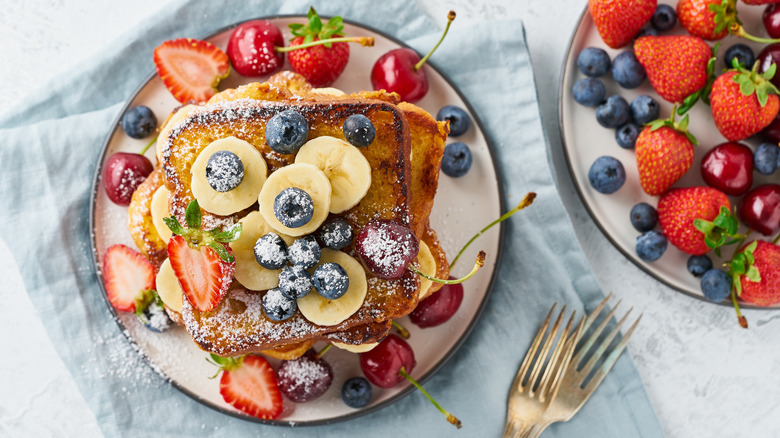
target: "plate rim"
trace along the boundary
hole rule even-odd
[[[113,127],[103,140],[97,160],[90,193],[89,218],[88,222],[93,265],[103,300],[122,333],[150,368],[160,377],[186,396],[203,405],[220,413],[250,422],[283,427],[318,426],[343,422],[377,412],[386,407],[397,402],[417,389],[411,384],[386,400],[367,408],[332,418],[308,421],[265,420],[216,405],[189,390],[157,368],[153,361],[135,341],[108,300],[104,285],[102,268],[100,264],[97,249],[95,227],[95,205],[102,178],[102,166],[109,146],[125,113],[137,96],[157,74],[153,69],[141,82],[125,101],[114,120],[109,126]],[[432,366],[429,371],[416,380],[421,384],[424,383],[435,375],[448,363],[469,337],[482,317],[495,287],[503,258],[506,227],[503,222],[499,224],[498,246],[495,258],[495,266],[480,304],[471,320],[456,342],[442,358]],[[503,186],[504,176],[495,158],[496,148],[491,137],[487,133],[481,120],[468,99],[446,74],[430,60],[425,63],[442,77],[463,102],[481,132],[486,144],[496,178],[499,201],[499,213],[506,211],[506,200]],[[230,24],[200,35],[197,39],[205,40],[237,27],[246,22],[256,20],[272,20],[294,18],[305,18],[305,14],[275,14],[250,18]],[[373,27],[350,19],[343,19],[345,23],[368,30],[388,39],[402,48],[414,49],[396,37]],[[322,18],[330,18],[326,14]]]
[[[558,85],[557,112],[559,133],[569,176],[581,202],[593,222],[614,248],[618,250],[624,257],[649,276],[675,291],[704,302],[719,306],[732,307],[732,301],[712,302],[703,295],[696,294],[688,290],[677,287],[643,265],[617,243],[616,239],[608,232],[603,224],[598,220],[584,194],[582,188],[575,178],[572,161],[566,139],[562,104],[564,97],[564,91],[566,75],[566,68],[571,57],[576,36],[588,16],[588,6],[585,5],[567,45],[561,64]],[[757,306],[749,303],[742,302],[738,305],[743,309],[752,309],[769,311],[780,309],[780,307]]]

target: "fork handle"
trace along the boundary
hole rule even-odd
[[[548,425],[528,424],[519,424],[515,421],[509,421],[506,425],[503,437],[506,438],[538,438],[541,433]]]
[[[544,430],[548,427],[550,423],[543,423],[541,424],[536,424],[532,426],[527,436],[527,438],[538,438]]]

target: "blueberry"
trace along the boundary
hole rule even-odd
[[[297,309],[297,304],[295,300],[284,295],[278,287],[267,291],[262,298],[262,309],[269,319],[276,321],[282,321],[291,317]]]
[[[658,31],[654,28],[650,27],[645,27],[640,30],[635,36],[636,39],[646,36],[659,36],[659,35]]]
[[[581,51],[577,58],[577,68],[585,75],[591,77],[600,77],[605,75],[609,72],[611,65],[611,61],[609,55],[603,49],[592,47],[588,47]]]
[[[306,224],[311,220],[314,211],[314,207],[312,199],[310,195],[302,189],[295,187],[290,187],[282,190],[276,197],[274,203],[274,216],[285,226],[291,228],[297,228]]]
[[[630,105],[631,115],[635,122],[640,125],[644,125],[657,119],[660,115],[660,106],[658,102],[650,96],[646,95],[641,95],[632,100]]]
[[[348,117],[343,124],[343,132],[348,142],[357,147],[367,147],[373,142],[376,133],[374,125],[365,115],[359,114],[355,114]]]
[[[658,260],[666,250],[668,242],[666,236],[659,232],[654,230],[650,230],[639,236],[636,241],[636,252],[639,258],[647,262],[652,262]]]
[[[441,108],[436,115],[436,120],[441,121],[448,120],[450,123],[450,137],[456,137],[465,134],[470,126],[471,122],[471,118],[465,110],[459,107],[452,105],[448,105]]]
[[[603,102],[606,94],[606,89],[601,80],[593,78],[582,78],[576,81],[572,89],[572,94],[575,101],[584,106],[593,107],[597,106]]]
[[[473,160],[471,152],[469,148],[466,144],[459,142],[447,144],[444,150],[442,159],[441,170],[447,175],[451,177],[460,177],[466,174],[470,169]]]
[[[143,316],[139,317],[146,328],[155,332],[163,332],[168,330],[173,324],[173,323],[167,314],[161,300],[155,298],[143,311]]]
[[[631,122],[627,122],[616,130],[615,135],[616,140],[619,146],[625,149],[634,149],[635,143],[640,131],[640,127],[635,123]]]
[[[354,408],[362,408],[368,404],[372,395],[372,388],[368,380],[362,377],[355,377],[347,380],[342,387],[341,394],[342,399],[347,406]]]
[[[642,202],[633,206],[630,212],[630,220],[633,227],[637,230],[641,232],[652,230],[657,225],[658,219],[657,210],[648,203]]]
[[[675,10],[672,6],[665,4],[661,4],[657,6],[656,10],[651,18],[650,22],[653,27],[654,28],[659,31],[664,31],[669,30],[674,27],[677,21],[677,18]]]
[[[720,302],[725,300],[729,296],[732,283],[731,277],[725,272],[719,269],[710,269],[704,273],[701,279],[701,289],[706,298],[714,302]]]
[[[259,265],[267,269],[273,270],[281,268],[287,264],[288,258],[287,246],[282,238],[277,233],[268,233],[257,240],[254,246],[254,256]]]
[[[705,273],[713,268],[713,265],[711,260],[708,256],[704,255],[693,255],[688,258],[687,263],[687,269],[693,276],[697,277],[701,277]]]
[[[127,135],[136,139],[142,139],[147,137],[153,133],[157,126],[157,119],[152,110],[145,106],[140,105],[131,108],[125,113],[122,119],[122,126]]]
[[[282,154],[291,154],[297,152],[303,144],[307,141],[309,128],[307,120],[299,112],[292,110],[286,110],[275,115],[268,121],[265,131],[265,136],[266,142],[271,149]]]
[[[296,265],[284,267],[279,275],[279,285],[278,287],[283,295],[291,299],[297,299],[306,296],[311,290],[314,285],[310,274],[302,266]]]
[[[596,119],[601,126],[608,128],[617,128],[630,120],[630,111],[629,106],[625,99],[618,95],[611,96],[603,103],[596,108]]]
[[[736,58],[738,63],[747,69],[751,69],[755,62],[755,55],[752,49],[744,44],[738,43],[729,47],[725,52],[724,57],[724,61],[727,68],[732,68],[734,59]]]
[[[330,219],[328,219],[320,228],[317,233],[317,237],[322,245],[330,249],[339,250],[347,246],[352,242],[354,235],[353,229],[345,219],[338,217]]]
[[[321,249],[315,238],[310,235],[295,240],[288,248],[288,257],[290,262],[294,265],[299,265],[305,269],[308,269],[316,266],[320,259],[321,255]]]
[[[780,148],[777,144],[767,143],[762,143],[755,150],[753,159],[755,170],[762,174],[769,175],[775,172],[780,165]]]
[[[225,150],[219,150],[209,157],[206,167],[206,177],[207,181],[212,188],[218,192],[227,192],[237,187],[242,181],[244,177],[244,167],[240,158],[232,152]]]
[[[623,165],[619,160],[609,156],[601,156],[594,162],[589,171],[588,177],[591,185],[599,192],[605,194],[611,194],[618,190],[625,183],[626,175]]]
[[[644,69],[637,59],[633,52],[628,51],[621,53],[614,58],[612,65],[612,75],[616,82],[622,87],[628,89],[632,89],[637,87],[644,81],[646,74]]]
[[[342,266],[336,263],[324,263],[316,268],[312,277],[315,288],[319,294],[326,298],[331,300],[340,298],[347,292],[349,285],[349,278],[346,272]]]

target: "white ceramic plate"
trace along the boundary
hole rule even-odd
[[[659,260],[650,263],[640,260],[635,251],[635,241],[640,233],[634,229],[629,220],[630,209],[637,203],[646,202],[653,206],[657,205],[658,196],[648,196],[641,188],[633,149],[622,149],[615,141],[614,130],[601,127],[595,120],[595,109],[577,104],[572,97],[571,90],[575,82],[585,76],[576,68],[576,59],[581,50],[587,47],[600,47],[607,51],[612,59],[618,54],[631,48],[611,49],[601,39],[586,7],[571,40],[563,67],[560,85],[559,120],[565,153],[574,183],[585,205],[595,222],[614,245],[630,260],[660,281],[673,288],[695,297],[705,299],[700,289],[699,280],[687,271],[686,264],[689,256],[671,245]],[[716,130],[709,107],[700,102],[691,109],[689,131],[697,137],[699,145],[695,147],[695,159],[692,167],[674,187],[686,187],[705,184],[701,178],[700,167],[701,159],[709,149],[727,140]],[[610,155],[621,161],[627,173],[627,181],[615,194],[605,195],[594,190],[588,182],[588,171],[593,162],[602,155]],[[601,78],[607,89],[607,96],[620,93],[629,103],[636,97],[643,94],[652,95],[661,105],[661,118],[668,118],[673,106],[657,95],[647,80],[638,88],[631,90],[622,89],[609,75]],[[765,8],[748,6],[739,3],[739,15],[749,33],[760,36],[765,35],[760,16]],[[726,49],[737,42],[750,44],[757,56],[763,46],[730,36],[722,39],[719,53],[722,57]],[[708,253],[716,267],[731,256],[733,246],[723,248],[723,258],[719,258],[712,252]],[[766,177],[754,171],[754,186],[772,181],[780,180],[778,173]],[[686,34],[679,23],[669,34]],[[760,142],[755,139],[742,142],[754,147]],[[720,59],[716,65],[716,73],[725,67]],[[739,199],[731,196],[732,205],[738,205]],[[660,1],[674,6],[676,2]],[[723,304],[731,305],[729,300]]]
[[[217,369],[205,361],[207,354],[198,348],[183,328],[177,327],[165,333],[154,333],[143,327],[131,313],[116,313],[109,304],[108,307],[127,336],[152,367],[179,389],[200,402],[225,413],[249,420],[282,425],[319,424],[345,420],[386,406],[414,389],[410,384],[403,384],[391,389],[374,388],[373,398],[368,406],[359,410],[349,408],[341,401],[340,391],[345,379],[362,375],[357,355],[333,347],[324,358],[333,366],[334,380],[328,391],[317,400],[302,405],[285,400],[283,416],[274,421],[263,421],[246,415],[224,402],[218,390],[218,379],[209,379]],[[447,253],[452,257],[469,238],[485,225],[501,215],[502,209],[499,179],[486,138],[474,113],[457,90],[429,63],[425,68],[430,82],[430,89],[426,97],[417,104],[434,114],[445,104],[458,105],[467,109],[475,122],[467,133],[456,140],[468,143],[474,155],[473,166],[466,176],[454,179],[442,174],[431,221]],[[411,332],[410,343],[416,355],[417,365],[411,374],[423,382],[436,372],[462,343],[478,319],[492,287],[501,253],[501,227],[494,227],[469,249],[455,270],[454,275],[464,275],[470,268],[478,249],[483,249],[489,254],[484,268],[466,283],[463,305],[450,321],[438,327],[419,329],[405,318],[398,321]],[[93,185],[92,212],[93,248],[99,281],[102,286],[101,266],[103,253],[112,244],[121,243],[135,248],[126,226],[126,208],[115,205],[108,200],[100,181],[103,164],[112,153],[123,151],[140,151],[148,140],[134,140],[125,135],[118,122],[110,127]],[[350,45],[351,55],[347,69],[333,86],[349,92],[371,89],[369,74],[371,66],[380,55],[403,44],[375,30],[353,23],[345,23],[345,34],[374,36],[376,45],[371,48]],[[161,122],[178,105],[157,76],[153,73],[129,100],[125,109],[142,103],[152,109]],[[248,79],[233,72],[219,87],[225,89],[264,78]],[[232,30],[232,26],[206,38],[224,50]],[[307,21],[304,17],[271,17],[289,39],[288,23]],[[154,161],[154,148],[145,154]],[[279,362],[271,358],[272,365],[276,368]],[[320,342],[315,348],[320,349],[326,344]]]

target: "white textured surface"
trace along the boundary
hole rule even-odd
[[[625,303],[644,313],[643,321],[629,344],[629,351],[636,363],[663,428],[669,437],[775,437],[780,429],[780,312],[745,311],[752,327],[746,331],[738,327],[731,308],[712,305],[674,292],[643,273],[614,249],[589,218],[575,192],[567,172],[558,134],[556,105],[559,70],[571,31],[586,3],[582,0],[530,0],[516,1],[436,0],[421,5],[434,17],[444,17],[449,9],[455,9],[461,26],[474,21],[522,17],[534,64],[539,96],[561,191],[581,243],[604,291],[612,292]],[[50,343],[22,285],[18,272],[6,246],[0,243],[0,275],[4,287],[0,288],[0,329],[6,361],[0,362],[0,436],[99,436],[95,421]],[[166,5],[168,1],[142,0],[118,3],[95,0],[33,0],[4,4],[0,19],[0,108],[10,108],[27,92],[91,55],[103,45]]]

